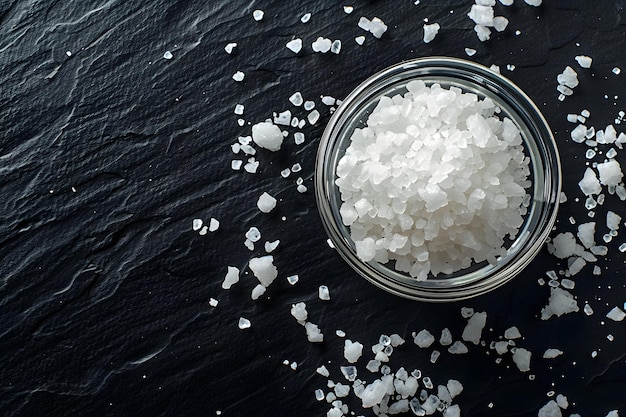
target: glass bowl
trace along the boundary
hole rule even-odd
[[[323,224],[333,245],[346,262],[364,278],[383,289],[397,295],[421,301],[442,302],[466,299],[488,292],[511,280],[527,266],[540,250],[548,237],[556,219],[561,187],[561,169],[557,147],[547,122],[529,97],[508,79],[484,66],[461,59],[445,57],[426,57],[400,63],[381,71],[366,80],[350,93],[333,114],[320,141],[315,170],[316,199]],[[509,117],[520,130],[525,154],[529,159],[531,185],[526,191],[530,196],[530,204],[516,238],[506,245],[506,255],[497,257],[496,263],[478,263],[449,275],[438,274],[419,281],[405,273],[395,270],[393,261],[383,264],[374,261],[364,262],[359,259],[348,227],[343,224],[339,209],[342,203],[339,187],[335,184],[337,165],[350,143],[351,135],[355,129],[365,127],[369,116],[381,97],[407,93],[406,84],[413,80],[423,80],[428,86],[437,83],[446,88],[454,86],[478,95],[482,99],[489,97],[500,110],[500,117]]]

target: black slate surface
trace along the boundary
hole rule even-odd
[[[597,262],[603,274],[595,277],[589,264],[575,278],[574,293],[581,311],[544,321],[538,318],[549,297],[549,287],[536,282],[549,270],[562,270],[568,265],[543,251],[521,276],[493,293],[460,303],[433,305],[398,299],[361,280],[328,245],[315,205],[312,177],[317,143],[331,112],[319,95],[341,98],[370,74],[400,61],[429,54],[465,57],[466,46],[479,51],[470,59],[486,65],[496,64],[536,102],[553,128],[561,153],[567,202],[562,206],[555,234],[590,220],[577,184],[586,168],[585,145],[571,142],[566,114],[590,109],[589,125],[603,130],[626,106],[625,76],[611,73],[614,66],[626,70],[624,1],[546,1],[537,9],[517,0],[511,8],[496,4],[496,13],[511,20],[507,30],[479,43],[467,15],[471,1],[358,1],[349,15],[335,1],[254,1],[246,2],[124,1],[55,2],[6,0],[0,3],[0,414],[8,416],[313,416],[325,415],[331,404],[315,401],[314,389],[326,389],[326,380],[314,371],[326,364],[334,381],[342,381],[343,339],[334,335],[337,328],[365,345],[358,376],[369,382],[375,378],[364,367],[380,334],[398,333],[408,341],[391,356],[390,368],[419,369],[438,385],[454,377],[465,389],[455,400],[464,416],[532,416],[557,393],[568,397],[569,407],[562,415],[604,416],[613,409],[626,414],[626,322],[615,322],[604,317],[613,306],[624,307],[626,292],[623,269],[626,258],[617,248],[624,240],[624,225]],[[292,107],[287,98],[298,90],[323,114],[317,125],[303,127],[307,142],[297,147],[290,134],[280,152],[258,151],[259,173],[231,170],[232,144],[250,132],[250,126],[288,108],[299,118],[307,114]],[[411,333],[426,328],[436,335],[447,326],[458,341],[467,320],[460,316],[461,306],[487,312],[484,346],[468,344],[469,353],[454,356],[438,345],[422,350],[412,343]],[[243,245],[245,231],[258,226],[264,240],[282,240],[274,255],[280,276],[257,302],[249,298],[256,281],[246,268],[249,258],[265,254],[261,244],[252,252]],[[507,353],[498,364],[489,344],[515,325],[524,337],[515,343],[533,352],[530,372],[520,373]],[[292,303],[306,301],[310,318],[326,335],[323,344],[311,344],[289,312]],[[568,64],[577,70],[581,82],[573,96],[559,102],[555,78]],[[607,231],[603,220],[610,209],[626,218],[625,203],[608,193],[604,204],[594,209],[598,242]],[[378,40],[356,26],[360,17],[380,17],[390,29]],[[343,40],[340,55],[312,53],[311,44],[319,36]],[[193,218],[221,220],[220,230],[202,237],[191,228]],[[281,200],[271,215],[260,214],[254,202],[266,190]],[[240,282],[227,292],[220,287],[228,264],[245,271]],[[432,44],[422,43],[424,18],[443,27]],[[358,415],[374,415],[352,394],[342,400]],[[303,38],[304,49],[296,56],[284,46],[293,37]],[[591,69],[580,69],[573,58],[581,53],[594,57]],[[299,162],[304,170],[284,180],[279,172]],[[316,289],[323,284],[330,286],[331,302],[319,301]],[[246,126],[239,127],[233,108],[244,103]],[[564,355],[550,360],[541,358],[547,348],[560,348]],[[238,330],[237,321],[242,316],[252,320],[251,329]],[[301,176],[309,192],[296,192],[296,176]],[[428,361],[434,347],[443,352],[436,364]],[[239,43],[232,56],[223,51],[228,41]],[[254,8],[266,11],[262,22],[252,20]],[[230,78],[239,69],[247,75],[240,84]],[[299,283],[290,287],[285,277],[298,273]],[[296,372],[282,364],[283,359],[299,363]],[[585,302],[595,310],[592,316],[581,312]],[[353,41],[359,34],[367,37],[363,47]],[[300,23],[301,15],[312,12],[311,22]],[[220,300],[216,309],[208,305],[210,297]],[[625,166],[623,150],[615,158]],[[174,59],[162,58],[169,49]]]

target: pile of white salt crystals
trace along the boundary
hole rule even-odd
[[[519,129],[509,118],[497,116],[500,110],[490,98],[484,99],[455,87],[445,88],[438,84],[427,86],[423,81],[411,81],[404,96],[382,97],[368,118],[366,127],[354,131],[350,144],[337,166],[337,183],[343,201],[340,212],[344,225],[349,226],[358,257],[364,262],[373,261],[384,263],[394,259],[396,270],[407,273],[419,280],[425,280],[430,275],[449,274],[484,261],[495,263],[498,257],[506,254],[505,240],[516,238],[531,198],[525,190],[530,187],[529,174],[529,159],[524,153]]]

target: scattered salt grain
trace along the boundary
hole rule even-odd
[[[484,26],[493,26],[494,12],[493,7],[489,6],[481,5],[477,4],[473,4],[467,16],[478,25]]]
[[[561,417],[562,415],[561,411],[558,405],[555,400],[551,400],[539,409],[538,413],[538,417]],[[523,0],[527,2],[531,0]]]
[[[305,323],[308,317],[308,313],[306,309],[306,305],[304,302],[300,302],[292,305],[290,312],[293,317],[302,325]]]
[[[617,186],[621,182],[623,178],[623,174],[620,163],[613,159],[599,164],[598,163],[597,167],[599,175],[599,180],[602,185],[613,186]]]
[[[330,51],[335,54],[339,54],[341,49],[341,41],[339,40],[334,40],[331,45]]]
[[[320,300],[324,300],[326,301],[330,300],[330,295],[328,287],[325,285],[320,285],[318,289],[318,295]]]
[[[286,44],[286,47],[294,53],[296,54],[300,52],[302,48],[302,41],[299,37],[290,41]]]
[[[440,29],[440,25],[438,23],[435,23],[431,24],[424,24],[423,26],[424,34],[423,39],[424,43],[429,43],[435,38],[438,33]]]
[[[261,234],[257,227],[250,227],[248,231],[246,232],[245,237],[251,241],[252,242],[256,242],[261,239]]]
[[[621,69],[618,67],[614,67],[612,70],[612,71],[615,75],[619,75],[621,73]]]
[[[541,319],[546,320],[554,315],[559,316],[570,313],[579,311],[578,305],[572,294],[561,288],[550,288],[550,295],[548,303],[541,311]]]
[[[263,19],[264,15],[264,11],[258,9],[253,11],[253,17],[255,21],[260,21]]]
[[[303,98],[300,92],[299,91],[294,93],[289,97],[289,101],[295,106],[301,106],[303,102]]]
[[[243,115],[244,111],[244,105],[238,104],[237,104],[234,109],[234,114],[239,115]]]
[[[238,267],[228,266],[227,271],[227,273],[222,284],[222,288],[225,289],[230,289],[233,285],[239,281],[239,271]]]
[[[472,57],[471,56],[475,55],[477,51],[475,49],[469,48],[465,48],[465,52],[468,56]]]
[[[274,258],[270,255],[250,259],[248,266],[258,280],[263,286],[267,287],[274,281],[278,274],[277,268],[273,265]]]
[[[495,31],[501,32],[505,30],[509,23],[509,21],[506,17],[502,16],[497,16],[493,18],[493,27],[497,30]]]
[[[335,331],[335,333],[338,337],[342,338],[346,336],[346,333],[343,331],[338,329],[338,330]]]
[[[353,6],[343,6],[343,9],[346,14],[350,14],[352,13],[354,9]]]
[[[251,293],[251,298],[252,300],[256,300],[262,295],[266,292],[266,287],[260,284],[257,284],[253,289]]]
[[[323,365],[322,365],[316,369],[316,372],[321,375],[325,377],[328,377],[330,374],[327,368]]]
[[[542,4],[542,0],[524,0],[525,3],[531,6],[537,7],[541,5]]]
[[[361,17],[358,23],[359,27],[373,34],[376,38],[380,38],[386,31],[388,27],[380,18],[374,17],[371,21],[365,17]]]
[[[421,348],[426,348],[430,347],[435,340],[435,338],[428,330],[424,329],[423,329],[414,336],[414,343]]]
[[[313,110],[308,114],[307,119],[310,125],[315,125],[319,119],[320,115],[320,114],[317,110]]]
[[[257,201],[257,206],[262,213],[268,213],[272,211],[276,207],[277,201],[276,199],[266,192],[263,192]]]
[[[219,301],[213,298],[210,298],[209,301],[209,305],[212,307],[216,307],[218,305]]]
[[[362,355],[363,345],[356,341],[354,342],[347,338],[344,343],[344,356],[346,360],[350,363],[354,363],[358,361],[358,360]]]
[[[579,83],[576,71],[572,68],[567,65],[563,72],[557,76],[557,81],[560,85],[564,85],[572,89],[576,87]]]
[[[515,348],[515,351],[513,353],[512,358],[514,362],[518,368],[521,372],[526,372],[530,370],[531,352],[523,348]]]
[[[245,75],[242,71],[238,71],[233,74],[232,79],[237,82],[240,82],[244,80],[245,76]]]
[[[167,60],[171,60],[173,58],[173,54],[169,51],[166,51],[163,56],[163,58]]]
[[[467,346],[463,343],[459,341],[456,341],[448,348],[448,352],[452,354],[464,354],[468,352],[468,350]]]
[[[220,222],[216,219],[215,218],[211,218],[209,224],[209,230],[210,232],[214,232],[218,230],[220,226]]]
[[[588,56],[582,55],[580,55],[575,57],[575,59],[581,68],[590,68],[592,63],[592,58]]]
[[[302,184],[298,184],[296,188],[298,192],[302,194],[307,192],[308,188],[304,185]]]
[[[623,310],[616,306],[616,307],[612,308],[607,314],[606,317],[614,321],[623,321],[625,317],[626,319],[626,314]]]
[[[311,17],[311,13],[307,13],[303,15],[300,20],[301,20],[302,23],[306,23],[310,21]]]
[[[587,196],[600,193],[602,189],[599,181],[595,173],[591,168],[587,167],[584,174],[583,179],[578,183],[579,187],[583,193]]]
[[[225,49],[226,53],[231,54],[232,54],[233,50],[237,47],[237,43],[231,42],[226,45],[224,49]]]
[[[504,337],[506,339],[512,340],[513,339],[517,339],[521,338],[521,334],[518,328],[514,326],[505,330]]]
[[[192,229],[195,231],[197,231],[201,229],[203,224],[203,221],[200,219],[193,219],[192,224]]]
[[[363,35],[355,37],[355,42],[359,45],[363,45],[365,41],[365,36],[361,36]]]
[[[300,145],[300,144],[304,143],[305,139],[305,135],[301,132],[298,132],[294,133],[294,141],[296,145]]]
[[[206,225],[202,227],[199,232],[199,235],[203,236],[207,234],[208,232],[208,228]]]
[[[323,335],[317,325],[306,321],[305,325],[305,329],[308,341],[312,343],[319,343],[323,342]]]
[[[489,28],[482,25],[475,25],[474,27],[474,31],[476,32],[478,39],[482,42],[484,42],[490,39],[491,32]]]
[[[544,352],[543,357],[545,359],[552,359],[557,357],[563,354],[563,351],[559,350],[560,349],[549,348]]]
[[[331,48],[332,43],[331,40],[323,37],[318,37],[312,44],[312,48],[314,52],[327,53]]]
[[[462,338],[464,341],[471,342],[477,345],[480,343],[481,334],[486,322],[487,315],[486,312],[477,312],[469,318],[468,322],[464,329],[462,334]]]
[[[251,321],[243,317],[240,317],[238,323],[238,327],[243,330],[243,329],[247,329],[251,327]]]

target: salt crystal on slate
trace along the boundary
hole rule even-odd
[[[237,48],[237,43],[232,42],[227,44],[224,49],[225,49],[226,53],[231,54],[233,51],[236,46]]]
[[[209,230],[210,232],[214,232],[218,230],[220,226],[220,222],[216,219],[215,218],[211,218],[209,224]]]
[[[513,4],[513,0],[499,0],[500,3],[505,6],[511,6]]]
[[[477,4],[471,6],[470,12],[466,15],[477,24],[475,25],[488,26],[493,26],[494,12],[493,8],[489,6],[485,6]]]
[[[515,348],[515,350],[513,353],[512,358],[514,362],[517,366],[520,371],[525,372],[529,371],[530,369],[531,352],[523,348]]]
[[[425,43],[429,43],[435,38],[438,33],[440,29],[440,25],[438,23],[435,23],[431,24],[424,24],[423,27],[424,32],[423,41]]]
[[[219,301],[213,298],[210,298],[209,301],[209,305],[212,307],[216,307],[218,305]]]
[[[291,314],[300,324],[304,325],[304,324],[308,317],[308,312],[306,309],[306,304],[303,302],[298,302],[300,303],[293,304],[291,310]]]
[[[332,43],[331,40],[323,37],[318,37],[312,44],[312,48],[314,52],[327,53],[331,48]]]
[[[551,288],[550,290],[551,294],[549,300],[548,305],[541,310],[541,319],[546,320],[554,315],[559,316],[570,313],[579,311],[578,305],[572,294],[561,288]]]
[[[234,114],[241,115],[243,115],[244,111],[244,105],[238,104],[235,106],[234,113]]]
[[[579,65],[583,68],[590,68],[592,63],[592,58],[588,56],[582,55],[580,55],[575,57],[575,59]]]
[[[560,259],[564,259],[569,257],[575,254],[576,250],[576,242],[574,236],[571,232],[566,232],[564,233],[560,233],[551,239],[553,240],[548,244],[548,251],[555,256]]]
[[[448,348],[448,352],[452,354],[464,354],[468,352],[468,349],[466,345],[460,341],[456,341]]]
[[[289,101],[295,106],[301,106],[303,102],[303,98],[300,92],[299,91],[294,93],[289,97]]]
[[[561,411],[558,405],[555,400],[550,400],[549,402],[539,409],[538,413],[538,417],[561,417],[562,415]],[[527,1],[529,0],[524,0]]]
[[[237,82],[240,82],[244,80],[245,76],[245,75],[242,71],[238,71],[233,74],[232,79]]]
[[[249,264],[250,269],[258,280],[263,286],[267,287],[274,281],[278,274],[277,268],[273,264],[274,259],[272,255],[268,255],[257,258],[250,259]]]
[[[293,286],[294,285],[298,282],[299,278],[299,276],[297,275],[291,275],[293,276],[288,276],[287,279],[288,283]]]
[[[248,319],[241,317],[240,316],[238,323],[238,327],[241,329],[247,329],[251,327],[251,323]]]
[[[300,20],[301,20],[302,23],[306,23],[310,21],[311,15],[311,13],[307,13],[303,15]]]
[[[263,19],[264,15],[264,11],[260,10],[254,10],[253,13],[253,17],[255,21],[260,21]]]
[[[199,235],[203,236],[207,234],[208,232],[208,228],[206,225],[202,227],[199,232]]]
[[[486,323],[487,316],[486,312],[477,312],[469,319],[467,324],[464,329],[462,335],[462,340],[474,343],[475,345],[479,344],[483,329]]]
[[[609,161],[598,164],[597,167],[599,175],[599,180],[602,185],[613,186],[617,186],[621,182],[623,178],[623,173],[620,164],[615,160],[609,160]]]
[[[320,285],[318,289],[318,295],[321,300],[325,300],[326,301],[330,300],[330,296],[328,287],[325,285]]]
[[[355,42],[359,45],[363,45],[365,41],[365,36],[361,36],[363,35],[355,37]]]
[[[307,338],[311,343],[318,343],[323,342],[323,335],[320,330],[318,326],[312,323],[306,321],[305,326],[305,327]]]
[[[328,377],[330,374],[327,368],[323,365],[319,367],[316,370],[317,373],[325,377]]]
[[[296,54],[300,52],[302,48],[302,41],[299,37],[290,41],[286,44],[286,47]]]
[[[346,14],[351,14],[354,9],[353,6],[343,6],[343,9]]]
[[[251,298],[252,300],[256,300],[262,295],[266,292],[266,287],[260,284],[257,284],[253,289],[251,294]]]
[[[618,307],[617,306],[613,308],[607,313],[606,317],[614,321],[623,321],[626,317],[626,313]]]
[[[261,239],[261,234],[257,227],[250,227],[248,231],[246,232],[245,237],[251,241],[252,242],[256,242]]]
[[[315,125],[319,119],[320,115],[320,114],[317,110],[313,110],[308,114],[307,119],[310,125]]]
[[[543,357],[545,359],[552,359],[557,357],[563,354],[563,351],[559,350],[560,349],[549,348],[544,352]]]
[[[471,57],[472,56],[476,54],[476,50],[471,48],[465,48],[465,53],[469,56]]]
[[[334,40],[331,45],[331,47],[330,51],[335,54],[339,54],[341,49],[341,41],[339,40]]]
[[[171,60],[173,58],[173,54],[169,51],[166,51],[163,56],[163,58],[167,60]]]
[[[269,213],[270,212],[276,207],[277,201],[276,199],[266,192],[263,192],[257,201],[257,206],[261,212],[265,213]]]
[[[387,31],[387,26],[380,18],[376,17],[374,17],[371,21],[369,25],[369,31],[371,32],[373,36],[377,38],[381,38],[383,34]]]
[[[578,183],[579,187],[583,193],[587,196],[600,193],[602,189],[599,181],[595,173],[591,168],[587,167],[584,174],[583,179]]]
[[[542,0],[524,0],[525,3],[531,6],[537,7],[541,5],[542,4]]]
[[[227,271],[227,273],[222,284],[222,288],[225,289],[230,289],[233,285],[239,281],[239,271],[238,267],[228,266]]]
[[[315,107],[315,102],[311,100],[309,100],[304,103],[304,109],[308,111],[313,110]]]
[[[516,326],[513,326],[505,330],[504,337],[509,340],[521,338],[521,334],[519,330]]]
[[[618,67],[614,67],[612,70],[612,71],[615,75],[619,75],[621,73],[621,69]]]
[[[423,329],[414,336],[414,343],[421,348],[426,348],[430,347],[435,340],[435,338],[428,330],[424,329]]]
[[[358,360],[362,355],[363,345],[356,341],[352,342],[349,338],[344,341],[344,356],[346,360],[350,363],[354,363],[358,361]]]
[[[509,21],[506,17],[500,16],[496,16],[493,20],[493,25],[495,29],[499,32],[501,32],[505,30],[509,23]]]
[[[203,224],[203,221],[200,219],[194,219],[192,222],[192,228],[195,232],[196,231],[200,230]]]

